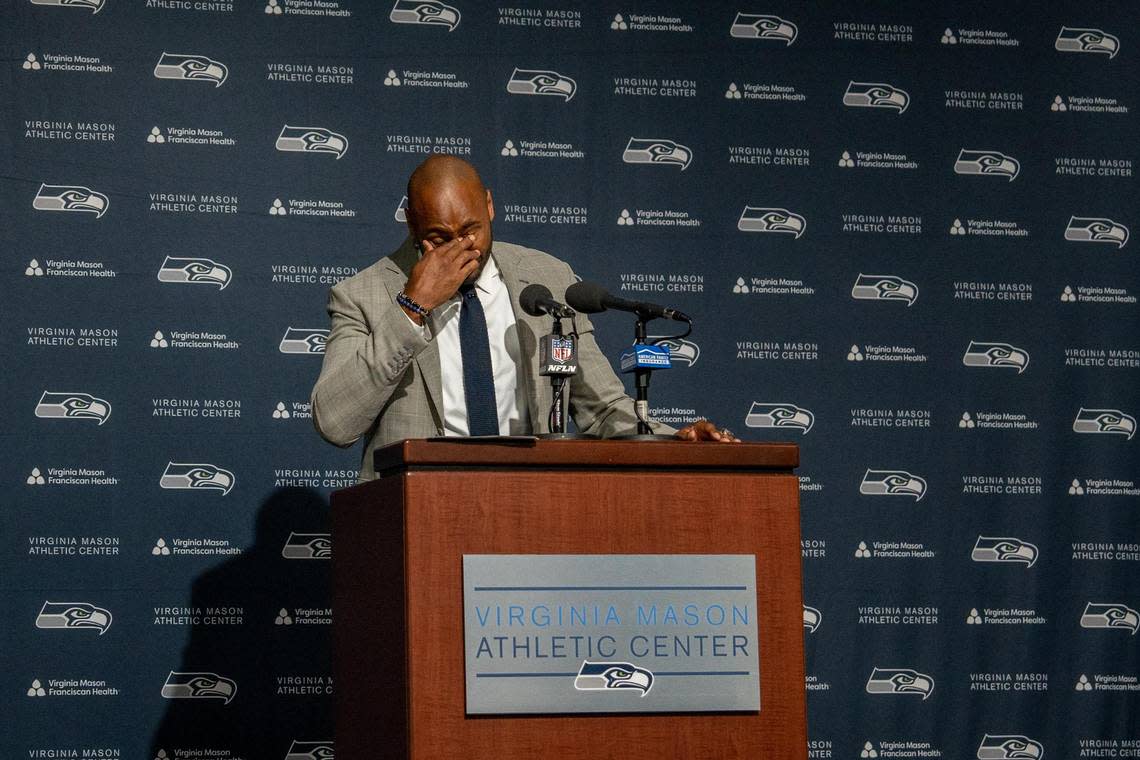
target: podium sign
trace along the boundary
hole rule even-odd
[[[760,711],[757,587],[755,555],[503,555],[463,555],[463,594],[467,714],[695,712]]]

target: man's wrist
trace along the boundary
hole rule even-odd
[[[418,324],[422,324],[430,312],[430,309],[424,306],[409,296],[402,290],[396,295],[396,301],[412,320]]]

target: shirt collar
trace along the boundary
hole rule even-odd
[[[496,285],[502,278],[501,273],[494,260],[494,256],[488,256],[487,260],[478,278],[474,283],[475,287],[487,294],[491,294]]]

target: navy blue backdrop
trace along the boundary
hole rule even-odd
[[[2,89],[3,397],[0,599],[3,603],[0,756],[41,758],[285,758],[333,741],[327,553],[290,550],[328,532],[328,493],[355,481],[360,453],[326,446],[312,429],[307,398],[322,358],[326,289],[399,245],[405,177],[430,151],[456,152],[477,164],[496,197],[496,237],[548,251],[623,296],[667,303],[696,316],[696,328],[652,386],[656,416],[677,426],[706,415],[751,440],[793,440],[802,446],[801,490],[810,757],[1125,757],[1140,754],[1140,490],[1135,418],[1140,414],[1140,273],[1135,254],[1139,11],[1135,2],[923,3],[434,2],[343,0],[9,0],[4,4]],[[930,687],[892,696],[872,692],[875,668],[912,669]],[[625,316],[597,317],[601,347],[614,359],[632,336]],[[191,678],[217,680],[213,699],[179,699]]]

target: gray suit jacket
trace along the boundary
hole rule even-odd
[[[365,438],[360,479],[374,479],[373,451],[378,447],[404,439],[444,435],[440,360],[434,336],[425,338],[395,301],[419,255],[408,238],[396,252],[331,288],[328,305],[331,327],[321,371],[311,396],[314,424],[324,439],[343,448]],[[520,382],[525,384],[528,409],[535,433],[548,432],[547,417],[552,398],[549,381],[538,374],[537,339],[550,332],[551,318],[527,316],[518,303],[520,291],[531,282],[548,286],[556,300],[564,301],[565,289],[577,279],[567,264],[545,253],[496,240],[492,254],[502,274],[514,308],[523,363],[519,373]],[[569,410],[580,431],[605,437],[635,432],[636,422],[632,400],[595,342],[590,321],[582,315],[575,318],[579,334],[579,373],[569,380]],[[673,429],[655,422],[655,432],[672,433]]]

